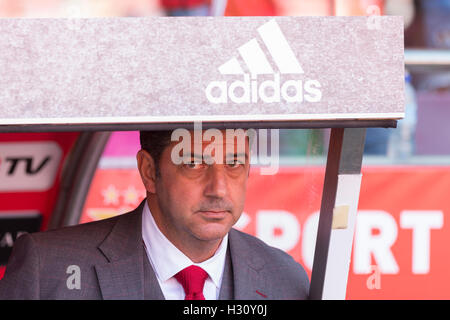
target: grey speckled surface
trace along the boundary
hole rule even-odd
[[[15,119],[122,117],[144,117],[151,122],[153,118],[182,119],[187,116],[239,116],[252,117],[280,115],[286,119],[295,119],[300,114],[304,120],[313,114],[338,114],[353,119],[355,114],[361,114],[358,118],[365,118],[364,114],[378,115],[404,112],[403,20],[399,17],[380,17],[380,29],[369,29],[366,17],[276,17],[276,21],[304,71],[304,74],[281,74],[281,81],[315,79],[321,83],[322,98],[320,102],[287,103],[283,100],[279,103],[213,104],[206,99],[205,89],[211,81],[228,81],[243,80],[242,75],[222,75],[217,68],[235,56],[246,71],[245,65],[237,49],[255,37],[276,73],[277,68],[257,31],[258,27],[269,21],[271,17],[205,18],[180,18],[154,17],[148,18],[103,18],[74,20],[66,19],[0,19],[0,123],[14,123]],[[273,79],[273,75],[258,75],[258,81]]]

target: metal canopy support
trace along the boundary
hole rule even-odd
[[[366,128],[333,128],[331,132],[320,214],[310,288],[310,299],[345,299],[347,282],[356,218],[356,214],[361,181],[361,170]]]
[[[211,4],[211,11],[210,15],[213,16],[224,16],[227,4],[227,0],[213,0]]]

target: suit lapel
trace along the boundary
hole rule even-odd
[[[270,299],[266,285],[266,281],[262,271],[266,262],[262,258],[255,254],[253,249],[248,246],[246,241],[242,238],[236,230],[231,229],[229,235],[229,243],[234,280],[234,299],[239,300],[249,300]]]
[[[150,263],[143,245],[144,267],[144,300],[164,300],[165,298],[162,291],[158,281],[155,273]]]
[[[144,271],[142,243],[142,219],[141,219],[144,200],[138,208],[132,212],[118,217],[117,221],[110,233],[101,244],[98,249],[106,256],[107,262],[95,265],[95,267],[103,299],[143,299],[144,295]]]

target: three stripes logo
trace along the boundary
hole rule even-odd
[[[276,21],[273,19],[256,29],[279,71],[275,72],[263,51],[256,38],[254,38],[238,48],[239,53],[249,72],[244,71],[238,59],[234,57],[221,65],[218,69],[221,74],[242,76],[244,80],[237,80],[228,85],[227,81],[211,81],[205,89],[207,100],[214,104],[228,103],[228,99],[235,103],[256,103],[260,100],[267,103],[275,103],[283,100],[290,103],[318,102],[322,99],[321,85],[318,80],[305,80],[288,79],[281,84],[281,74],[299,75],[304,74],[303,69],[294,54]],[[258,75],[263,75],[266,80],[258,84]],[[274,79],[267,79],[268,75],[272,75]]]

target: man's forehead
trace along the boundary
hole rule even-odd
[[[249,140],[245,131],[241,129],[235,130],[226,129],[224,130],[210,129],[204,130],[181,130],[176,134],[171,136],[173,140],[169,149],[171,159],[174,164],[190,163],[193,159],[206,160],[209,165],[209,160],[213,160],[210,162],[220,164],[225,162],[238,160],[243,163],[249,161]]]
[[[200,157],[206,153],[214,156],[235,157],[235,156],[248,158],[249,148],[249,139],[246,133],[246,130],[240,129],[225,129],[221,130],[215,129],[206,129],[204,130],[184,130],[174,138],[175,140],[171,142],[170,150],[175,150],[184,156],[191,155]]]

